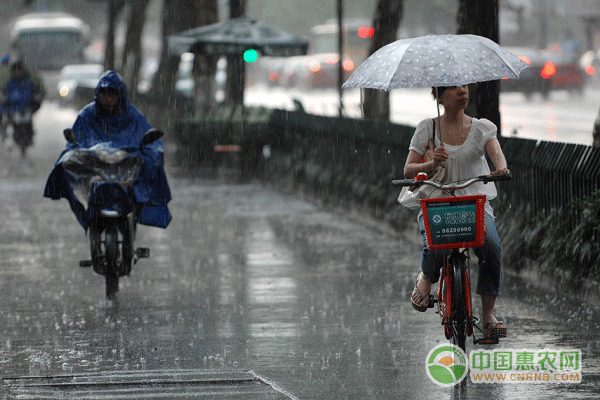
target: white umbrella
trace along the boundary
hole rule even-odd
[[[423,87],[444,87],[465,85],[472,83],[510,78],[518,79],[520,72],[529,65],[490,39],[476,35],[448,35],[428,35],[415,38],[398,40],[379,49],[365,60],[342,86],[342,88],[356,87],[387,90],[398,88]],[[440,113],[438,104],[438,118]]]
[[[509,78],[518,78],[521,71],[528,65],[516,56],[488,38],[476,35],[428,35],[415,38],[398,40],[381,48],[365,60],[342,86],[344,88],[357,87],[387,90],[396,88],[456,86],[479,82]]]

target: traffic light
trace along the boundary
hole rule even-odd
[[[255,49],[248,49],[244,51],[243,55],[243,59],[244,61],[249,63],[254,62],[258,59],[258,51]]]

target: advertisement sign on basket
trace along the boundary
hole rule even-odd
[[[484,212],[485,196],[463,196],[457,197],[426,199],[421,200],[427,237],[428,247],[433,250],[445,248],[466,247],[477,247],[483,245],[484,229]]]

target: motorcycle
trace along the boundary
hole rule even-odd
[[[136,204],[133,200],[132,187],[139,175],[143,160],[141,155],[122,149],[112,148],[109,143],[101,143],[86,149],[76,149],[66,152],[59,161],[70,178],[70,183],[74,193],[85,208],[90,221],[89,228],[91,259],[80,261],[80,267],[92,267],[95,273],[105,276],[107,299],[113,299],[119,289],[119,278],[130,274],[132,267],[138,259],[150,257],[150,249],[141,247],[134,250],[134,242],[136,234]],[[145,146],[158,140],[163,136],[163,131],[152,129],[144,135],[139,151],[142,155]],[[64,134],[66,141],[76,144],[75,135],[71,129],[65,129]]]
[[[34,133],[32,120],[33,112],[31,107],[27,107],[22,109],[11,109],[9,113],[9,122],[12,127],[13,133],[13,139],[16,145],[20,148],[22,157],[26,156],[27,148],[33,144],[33,139]]]
[[[33,114],[40,108],[41,102],[40,95],[33,90],[13,90],[4,94],[2,111],[3,117],[2,123],[5,139],[6,135],[6,129],[9,124],[12,128],[13,138],[15,144],[20,148],[22,157],[26,156],[27,148],[33,145],[34,130],[33,127]],[[4,121],[4,116],[8,117]]]

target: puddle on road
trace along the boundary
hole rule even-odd
[[[3,378],[4,383],[8,388],[10,395],[19,398],[34,398],[38,400],[62,398],[60,399],[127,399],[153,398],[160,399],[204,399],[219,398],[247,400],[276,399],[297,399],[294,396],[252,371],[184,370],[147,370],[145,371],[127,371],[105,373],[71,374],[48,376]]]

